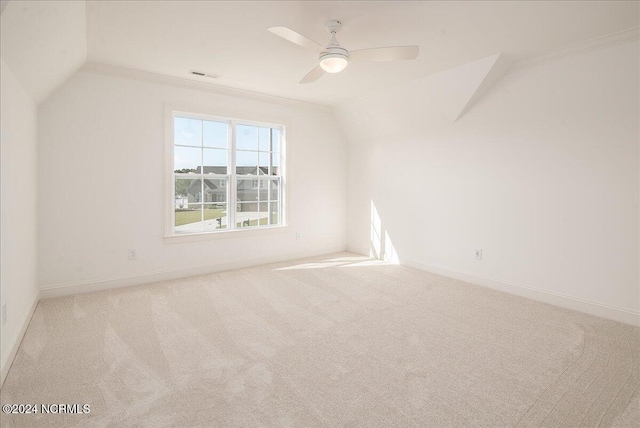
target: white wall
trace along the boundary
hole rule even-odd
[[[12,360],[11,354],[16,350],[21,338],[21,331],[30,316],[30,311],[37,300],[38,290],[36,277],[37,267],[37,195],[37,108],[10,68],[6,64],[3,58],[0,58],[0,94],[1,198],[2,213],[1,218],[0,281],[0,302],[7,305],[7,323],[1,327],[0,342],[0,363],[3,382]]]
[[[639,261],[639,87],[638,40],[507,74],[453,124],[437,106],[446,105],[447,83],[447,76],[462,72],[456,69],[382,93],[344,103],[337,109],[349,143],[349,165],[348,246],[362,253],[371,251],[371,208],[373,203],[381,222],[381,235],[388,234],[400,262],[538,298],[630,322],[637,322],[640,305]],[[474,260],[474,248],[483,248],[483,261]]]
[[[42,105],[39,112],[39,281],[42,289],[73,285],[56,291],[49,290],[44,296],[143,282],[260,262],[273,257],[288,258],[343,249],[346,245],[346,146],[339,135],[331,112],[324,109],[283,105],[152,83],[82,72],[76,75]],[[284,232],[247,237],[180,243],[165,243],[165,105],[216,115],[287,124],[288,147],[290,228]],[[127,248],[138,249],[138,261],[128,261]],[[296,240],[296,231],[301,232],[301,240]]]
[[[85,1],[51,1],[41,2],[12,0],[3,3],[1,12],[0,39],[2,56],[1,75],[1,121],[0,128],[2,144],[2,206],[0,303],[7,305],[7,324],[2,326],[0,345],[0,384],[3,382],[38,298],[37,270],[37,205],[39,190],[37,183],[37,106],[84,63],[87,55]]]

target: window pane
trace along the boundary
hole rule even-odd
[[[259,201],[266,201],[268,200],[269,190],[269,184],[268,180],[259,180]]]
[[[279,169],[280,163],[280,155],[276,153],[272,153],[271,155],[272,159],[272,166],[271,175],[276,175],[280,174],[280,167]]]
[[[270,149],[270,128],[259,128],[259,150],[262,151],[269,151]]]
[[[257,175],[258,156],[258,152],[236,151],[236,173],[240,175]]]
[[[258,218],[256,224],[261,226],[270,224],[268,222],[269,214],[268,207],[268,203],[262,201],[259,205],[259,209]]]
[[[274,152],[279,152],[280,150],[280,130],[278,129],[271,129],[272,135],[272,149],[270,149]]]
[[[184,208],[175,208],[175,231],[184,233],[189,232],[198,232],[202,230],[202,206],[199,204],[185,206]]]
[[[269,214],[270,224],[274,225],[279,224],[280,212],[280,203],[278,202],[272,202],[270,203],[269,204]]]
[[[279,180],[268,180],[270,183],[270,200],[280,200],[280,197]]]
[[[258,128],[253,126],[242,125],[238,125],[236,129],[236,148],[239,149],[258,150]]]
[[[227,190],[226,179],[204,179],[204,198],[203,202],[227,202]]]
[[[182,147],[174,147],[174,172],[200,172],[201,163],[202,149],[198,148]]]
[[[240,228],[253,227],[257,225],[258,211],[258,202],[252,202],[250,203],[238,203],[236,210],[236,226]]]
[[[241,202],[256,201],[258,200],[258,187],[259,183],[257,179],[237,179],[237,200]]]
[[[205,120],[174,116],[174,158],[175,184],[174,205],[175,219],[174,228],[176,232],[197,233],[224,229],[249,228],[271,225],[279,225],[282,220],[282,195],[280,170],[283,166],[280,151],[284,149],[283,133],[278,129],[265,126],[254,126],[245,124],[233,125],[229,121]],[[234,210],[234,225],[228,222],[230,210]],[[231,206],[229,200],[230,196],[237,206]],[[230,140],[232,135],[235,141],[232,146]]]
[[[203,231],[210,231],[220,229],[227,229],[227,204],[206,204],[203,211],[204,219]]]
[[[180,117],[174,117],[174,144],[179,145],[197,146],[200,147],[202,143],[202,120],[184,118]]]
[[[186,204],[203,202],[201,200],[201,179],[187,179],[175,178],[175,202],[176,208],[184,207]]]
[[[228,123],[209,121],[203,121],[203,145],[207,147],[212,147],[221,148],[225,149],[228,148]]]
[[[259,153],[259,175],[269,175],[269,161],[270,153]]]
[[[227,174],[228,156],[228,150],[212,149],[208,149],[204,148],[203,151],[203,172],[206,174]]]

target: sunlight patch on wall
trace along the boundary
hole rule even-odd
[[[384,239],[384,255],[383,260],[390,263],[395,264],[400,264],[399,258],[394,246],[388,233],[386,230],[384,233],[385,238]]]
[[[384,229],[382,220],[374,203],[371,200],[371,216],[370,237],[371,247],[369,252],[371,257],[379,259],[392,264],[400,264],[399,257],[388,232]]]
[[[382,238],[381,240],[382,232],[382,225],[380,217],[376,208],[372,200],[371,203],[371,230],[370,243],[371,241],[370,256],[372,257],[382,259]]]

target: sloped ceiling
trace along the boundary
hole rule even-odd
[[[503,74],[504,70],[500,53],[466,64],[369,95],[345,101],[336,107],[336,116],[346,137],[350,140],[360,140],[369,139],[375,136],[392,136],[401,133],[405,135],[418,135],[426,129],[435,129],[449,125],[455,121],[476,97],[476,93],[481,90],[484,82],[491,81]]]
[[[1,55],[36,102],[40,103],[86,62],[137,70],[209,84],[333,106],[347,99],[368,95],[499,53],[504,61],[514,62],[526,60],[544,52],[637,26],[640,19],[640,2],[513,1],[509,2],[393,1],[121,1],[44,1],[0,0],[2,4]],[[317,64],[317,55],[285,41],[266,31],[269,26],[287,26],[323,44],[329,40],[323,24],[332,19],[340,19],[344,26],[338,37],[343,46],[352,49],[410,44],[420,45],[418,60],[392,63],[351,63],[343,73],[324,76],[315,84],[299,85],[298,81]],[[191,69],[222,75],[214,80],[189,75]]]
[[[347,98],[362,96],[499,53],[511,61],[519,61],[543,52],[636,26],[639,19],[639,2],[522,1],[461,2],[453,1],[257,1],[253,2],[231,1],[89,1],[87,5],[89,61],[200,81],[305,101],[333,105]],[[420,45],[420,56],[414,61],[387,63],[351,63],[344,72],[324,76],[314,84],[299,85],[298,81],[317,64],[317,54],[283,40],[267,31],[270,26],[287,26],[324,45],[330,38],[323,25],[331,19],[340,19],[344,25],[337,39],[348,49],[415,44]],[[222,75],[218,80],[194,77],[187,73],[191,69]]]
[[[37,105],[43,101],[86,62],[87,55],[86,26],[86,5],[84,1],[14,1],[3,3],[0,30],[0,54],[5,62],[17,77],[27,92]]]

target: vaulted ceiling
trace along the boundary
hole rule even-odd
[[[17,1],[2,2],[0,33],[0,55],[20,81],[27,92],[38,105],[43,101],[86,62],[87,57],[86,30],[86,10],[84,1]]]
[[[344,99],[367,94],[499,53],[513,61],[522,60],[544,52],[639,25],[639,2],[597,2],[553,1],[473,2],[335,1],[231,2],[215,1],[88,1],[86,5],[86,55],[89,62],[118,66],[322,104],[335,104]],[[323,24],[332,19],[340,19],[344,26],[337,39],[348,49],[414,44],[420,45],[420,56],[414,61],[391,63],[351,63],[343,73],[324,76],[315,84],[301,85],[297,82],[318,63],[316,54],[285,41],[266,31],[270,26],[287,26],[324,45],[329,39]],[[48,60],[34,61],[22,71],[28,74],[31,67],[38,67],[43,77],[59,62],[66,62],[64,56],[50,58],[35,48],[25,47],[30,38],[13,37],[18,46],[6,48],[3,40],[2,55],[9,51],[14,58],[21,49],[32,49],[34,55],[42,55]],[[198,78],[187,73],[192,69],[220,75],[219,79]],[[5,16],[14,3],[24,3],[12,0],[3,14],[3,39],[5,35]],[[19,33],[30,28],[27,22],[26,27],[11,29]]]

